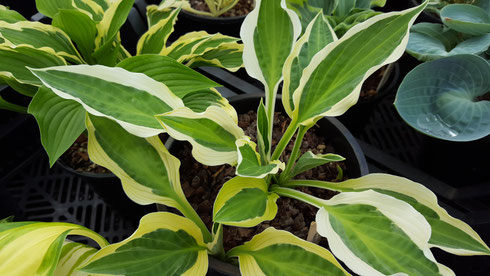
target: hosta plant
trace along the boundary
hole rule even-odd
[[[35,116],[40,126],[42,142],[49,156],[51,166],[55,162],[85,129],[85,111],[73,112],[74,106],[67,107],[60,105],[58,97],[51,97],[47,90],[42,88],[42,82],[31,73],[30,69],[54,66],[85,64],[123,67],[133,72],[144,70],[155,80],[168,82],[175,94],[183,100],[186,106],[221,104],[226,102],[213,87],[217,84],[180,65],[182,63],[192,68],[204,65],[222,67],[232,71],[238,70],[242,65],[241,57],[243,45],[236,43],[239,39],[219,34],[209,34],[203,31],[187,33],[168,46],[166,41],[172,32],[180,9],[160,8],[154,5],[147,6],[148,31],[143,34],[137,43],[136,56],[131,56],[121,43],[119,30],[125,21],[135,0],[98,0],[70,1],[36,0],[38,11],[52,19],[51,25],[28,21],[18,13],[0,5],[0,82],[4,82],[20,93],[33,98],[28,110],[24,107],[9,103],[0,97],[0,108],[21,112],[27,111]],[[193,86],[186,87],[186,83],[173,81],[175,74],[185,75]],[[150,67],[159,69],[158,74],[151,72]],[[174,71],[174,75],[165,73],[169,70]]]
[[[362,82],[378,68],[397,59],[403,54],[408,38],[409,27],[427,3],[408,10],[375,16],[351,29],[339,40],[321,13],[314,17],[302,35],[299,17],[286,6],[285,1],[263,0],[245,20],[241,33],[244,44],[244,59],[247,72],[264,83],[266,95],[265,103],[258,106],[257,145],[238,127],[236,112],[228,105],[210,105],[199,113],[186,106],[167,84],[144,74],[133,73],[123,68],[112,68],[96,65],[57,66],[30,70],[43,84],[42,88],[62,102],[85,112],[85,121],[89,136],[89,156],[95,162],[106,167],[119,177],[128,196],[140,205],[157,203],[176,208],[182,215],[157,211],[143,217],[136,232],[124,241],[109,245],[101,238],[83,227],[61,223],[9,222],[0,224],[0,274],[17,275],[35,274],[90,275],[205,275],[208,268],[208,256],[212,255],[223,260],[238,260],[242,275],[350,275],[335,258],[359,275],[453,275],[452,271],[435,260],[430,250],[433,246],[458,255],[489,255],[490,249],[467,224],[452,217],[438,205],[435,195],[423,186],[407,179],[385,174],[374,174],[338,183],[313,180],[293,180],[295,175],[315,166],[342,159],[338,154],[314,155],[310,151],[299,157],[299,148],[305,133],[322,117],[340,115],[356,102]],[[157,135],[162,132],[191,143],[195,159],[205,165],[229,164],[235,166],[237,176],[224,183],[214,203],[212,228],[208,229],[185,198],[179,179],[179,161],[167,151]],[[316,218],[319,234],[328,239],[329,249],[310,243],[282,230],[268,228],[245,243],[226,252],[223,247],[223,226],[250,227],[275,217],[278,207],[275,201],[280,197],[291,197],[319,208]],[[275,96],[282,80],[282,102],[291,122],[275,149],[271,148],[272,121],[274,114]],[[337,195],[327,200],[303,193],[295,188],[304,186],[339,191]],[[88,235],[99,243],[100,249],[63,241],[68,234]],[[287,164],[278,159],[295,132],[298,138]],[[159,68],[148,70],[157,74]]]
[[[213,17],[218,17],[222,15],[231,9],[235,7],[239,0],[204,0],[204,4],[205,3],[209,11],[207,11],[196,9],[191,6],[190,0],[162,0],[160,6],[171,7],[177,7],[181,6],[183,10],[187,11],[194,14],[199,15]]]

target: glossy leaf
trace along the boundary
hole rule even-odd
[[[165,131],[154,117],[157,114],[165,113],[183,105],[182,100],[176,96],[163,84],[143,74],[133,73],[120,68],[113,68],[97,65],[76,65],[31,70],[44,84],[60,97],[77,101],[92,115],[106,117],[116,121],[129,132],[140,137],[150,137]]]
[[[29,105],[28,112],[34,116],[38,123],[41,135],[41,142],[49,157],[50,166],[53,166],[56,161],[75,141],[85,129],[85,109],[78,103],[71,100],[67,100],[59,97],[48,88],[41,86]]]
[[[474,5],[466,4],[452,4],[445,7],[440,11],[440,15],[443,22],[445,24],[450,28],[463,33],[471,35],[479,35],[486,34],[490,33],[490,17],[489,13],[481,8]]]
[[[105,118],[89,115],[86,122],[89,136],[88,149],[89,156],[93,162],[107,168],[121,179],[123,188],[128,197],[139,204],[145,205],[153,203],[159,203],[179,209],[188,206],[181,188],[178,169],[180,165],[179,160],[170,154],[157,136],[146,138],[142,138],[132,135],[126,131],[115,122]]]
[[[124,241],[105,247],[98,252],[82,270],[86,272],[125,275],[149,275],[205,275],[208,267],[207,249],[200,230],[191,220],[174,214],[160,212],[147,214],[141,219],[139,227],[133,235]]]
[[[325,154],[321,154],[315,155],[310,150],[301,156],[296,163],[290,175],[292,177],[316,167],[332,162],[339,162],[345,160],[342,156],[335,154],[329,153]]]
[[[59,56],[76,63],[82,63],[81,57],[75,48],[70,39],[62,30],[55,27],[38,22],[25,21],[21,21],[11,24],[6,22],[0,21],[0,30],[1,36],[4,40],[3,44],[13,47],[28,45],[38,49],[46,51],[48,53]]]
[[[490,134],[490,101],[478,100],[479,96],[485,95],[490,89],[490,66],[487,61],[477,56],[471,55],[458,55],[426,63],[417,67],[406,76],[399,88],[395,104],[399,113],[406,122],[416,129],[428,135],[438,138],[453,141],[467,141],[479,139]]]
[[[408,30],[415,19],[428,3],[426,0],[422,5],[400,12],[387,13],[373,17],[349,30],[342,38],[329,44],[320,51],[305,69],[300,81],[300,85],[294,93],[293,98],[295,108],[292,116],[302,125],[309,126],[323,116],[337,116],[342,114],[351,106],[357,102],[362,84],[367,77],[383,66],[395,61],[403,54],[408,38]],[[359,45],[363,45],[362,50],[359,50]]]
[[[226,182],[221,189],[216,198],[213,209],[213,221],[222,224],[240,227],[252,227],[264,221],[274,219],[278,209],[276,202],[279,196],[273,193],[268,193],[268,189],[267,184],[264,179],[249,178],[237,176]]]
[[[52,275],[60,258],[64,241],[67,235],[80,235],[88,237],[94,240],[102,247],[108,244],[106,240],[96,233],[84,227],[72,224],[65,223],[27,222],[11,222],[0,224],[0,255],[0,275]]]
[[[473,54],[478,55],[486,51],[490,46],[490,34],[487,34],[475,37],[471,37],[465,40],[461,40],[459,33],[453,30],[445,29],[441,24],[427,23],[420,23],[412,26],[410,33],[410,39],[406,51],[419,60],[426,61],[438,59],[459,54]]]
[[[168,38],[174,29],[174,25],[177,19],[177,16],[181,9],[174,9],[168,12],[171,13],[165,18],[160,20],[152,25],[151,26],[148,31],[143,34],[140,38],[137,45],[137,55],[146,54],[158,54],[162,51],[166,44]],[[147,13],[148,18],[150,17],[151,7],[157,7],[155,6],[149,6]],[[150,22],[151,20],[147,20]]]
[[[298,87],[303,71],[312,60],[314,55],[317,53],[328,44],[338,39],[337,38],[333,30],[320,12],[318,13],[308,25],[305,32],[295,44],[293,50],[286,60],[283,69],[284,80],[282,94],[282,102],[286,112],[291,116],[294,109],[293,93]]]
[[[65,242],[61,251],[60,258],[57,265],[53,275],[56,276],[88,276],[88,274],[77,270],[77,268],[83,266],[98,250],[88,245],[74,242]]]
[[[243,275],[290,275],[294,276],[315,275],[351,275],[344,270],[331,253],[326,249],[315,244],[303,240],[286,231],[278,230],[271,227],[259,234],[254,236],[251,241],[245,243],[244,245],[233,248],[227,255],[239,257],[240,270]]]
[[[20,21],[26,21],[26,19],[19,13],[6,7],[7,6],[0,5],[0,20],[5,21],[9,23],[14,23]]]
[[[170,136],[178,140],[189,141],[193,147],[192,154],[197,161],[203,164],[213,166],[227,163],[233,165],[237,163],[238,156],[235,141],[243,137],[243,130],[239,128],[235,120],[230,117],[224,109],[214,106],[209,106],[205,112],[201,113],[196,113],[186,107],[178,108],[171,112],[156,116]]]
[[[263,178],[270,174],[274,174],[278,173],[279,169],[284,170],[285,166],[284,163],[278,160],[274,160],[266,164],[262,164],[260,155],[256,151],[256,144],[251,141],[249,137],[244,137],[236,141],[236,145],[238,150],[238,164],[236,170],[236,175],[244,177],[259,178]]]
[[[431,233],[431,228],[423,216],[407,203],[389,196],[372,191],[350,193],[346,192],[336,195],[332,199],[318,203],[319,211],[316,216],[317,228],[318,233],[327,238],[332,252],[350,268],[355,273],[367,275],[391,275],[404,272],[408,275],[454,275],[449,269],[436,262],[429,248],[428,243]]]

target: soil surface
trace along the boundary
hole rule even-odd
[[[220,17],[233,17],[242,16],[247,14],[253,10],[254,6],[254,0],[239,0],[237,4],[232,8],[226,12],[219,16]],[[209,12],[209,9],[204,0],[190,0],[190,3],[191,7],[197,10]]]
[[[190,143],[179,143],[180,148],[175,156],[181,160],[180,175],[182,187],[187,198],[210,230],[212,225],[212,212],[214,200],[223,184],[235,176],[235,168],[228,165],[216,166],[206,166],[199,163],[192,157]],[[256,234],[271,226],[288,231],[303,239],[307,238],[310,225],[315,219],[317,208],[290,198],[280,198],[277,202],[279,209],[275,219],[271,221],[266,221],[253,228],[241,228],[224,226],[224,248],[228,250],[249,240]],[[327,164],[316,168],[295,177],[301,179],[311,179],[337,181],[338,171],[338,165],[342,170],[345,178],[348,173],[343,162]],[[321,137],[316,134],[316,127],[312,127],[305,136],[301,149],[302,153],[311,150],[316,154],[334,152],[333,147]],[[244,130],[245,134],[251,137],[255,142],[256,132],[256,114],[253,110],[239,116],[239,126]],[[272,145],[275,146],[288,126],[290,119],[276,112],[274,123],[274,129]],[[312,188],[300,188],[301,191],[326,199],[330,198],[336,193],[329,191]],[[287,161],[292,150],[295,136],[281,157],[282,161]],[[326,239],[321,238],[319,243],[326,246]],[[179,211],[169,210],[175,212]]]

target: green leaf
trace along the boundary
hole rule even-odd
[[[38,22],[20,21],[10,25],[9,23],[0,21],[0,32],[2,37],[5,41],[3,44],[13,47],[21,46],[30,46],[64,58],[75,63],[83,63],[79,54],[72,43],[69,37],[61,30],[55,27]]]
[[[253,237],[251,241],[245,243],[244,245],[233,248],[227,255],[239,257],[240,270],[243,275],[290,275],[294,276],[315,275],[349,275],[335,259],[333,255],[326,249],[315,244],[307,242],[285,231],[275,229],[271,227],[261,233]]]
[[[489,13],[481,8],[474,5],[466,4],[452,4],[445,7],[440,11],[440,15],[443,22],[445,24],[450,28],[463,33],[471,35],[479,35],[486,34],[490,33],[490,17]]]
[[[315,155],[310,150],[301,156],[298,160],[293,169],[289,177],[293,177],[301,173],[309,170],[316,167],[332,162],[339,162],[345,160],[342,156],[335,154],[329,153],[325,154],[321,154]]]
[[[407,203],[389,196],[372,191],[362,192],[345,192],[335,196],[331,199],[317,204],[320,208],[316,218],[318,233],[329,240],[329,246],[336,257],[340,259],[354,272],[360,274],[375,274],[392,275],[398,273],[405,273],[409,275],[453,275],[450,270],[436,262],[429,248],[428,243],[431,233],[431,228],[423,216]]]
[[[13,10],[11,10],[7,7],[2,5],[0,5],[0,20],[5,21],[9,23],[14,23],[18,21],[26,21],[26,19],[19,13]]]
[[[63,58],[57,56],[42,50],[35,49],[27,46],[18,46],[14,48],[0,44],[0,78],[13,82],[8,84],[12,86],[12,83],[18,83],[18,85],[13,87],[15,89],[22,93],[22,92],[27,90],[28,92],[22,94],[27,94],[31,96],[37,91],[37,87],[29,88],[26,89],[23,85],[36,86],[40,86],[41,82],[26,68],[42,68],[48,66],[67,65]]]
[[[161,19],[157,22],[150,22],[155,18],[150,16],[155,14],[151,7],[157,7],[155,6],[149,6],[147,12],[148,21],[151,25],[148,31],[141,36],[138,42],[137,47],[137,55],[146,54],[158,54],[162,51],[166,44],[168,38],[174,29],[174,25],[177,19],[177,16],[180,11],[180,8],[166,11],[170,14],[165,16],[165,18]]]
[[[285,166],[284,163],[278,160],[274,160],[266,164],[262,164],[261,157],[256,151],[256,144],[251,141],[249,137],[245,137],[237,140],[236,145],[238,149],[238,164],[236,170],[236,175],[244,177],[263,178],[270,174],[274,174],[278,173],[279,169],[284,170]]]
[[[37,9],[39,12],[48,17],[53,18],[60,9],[72,9],[76,8],[73,5],[71,0],[35,0]]]
[[[347,31],[356,25],[365,21],[370,18],[375,16],[381,14],[381,12],[375,11],[369,9],[365,10],[363,10],[353,9],[349,15],[338,24],[337,23],[334,29],[338,37],[342,37]]]
[[[460,54],[473,54],[478,55],[486,51],[490,46],[490,34],[487,34],[475,37],[470,37],[462,41],[460,33],[443,27],[441,24],[427,23],[420,23],[412,26],[410,33],[410,39],[407,48],[407,52],[419,60],[423,61],[427,61]]]
[[[399,113],[408,124],[418,130],[428,135],[441,139],[453,141],[467,141],[479,139],[490,134],[490,101],[478,100],[479,96],[485,95],[490,89],[490,66],[486,60],[474,55],[458,55],[422,64],[410,72],[405,78],[399,88],[395,104]]]
[[[73,276],[78,275],[82,276],[83,274],[81,272],[75,271],[79,267],[83,266],[97,251],[96,249],[92,247],[87,245],[74,242],[69,242],[65,241],[61,251],[60,258],[57,265],[53,275],[57,276],[68,275]]]
[[[305,69],[300,81],[300,85],[293,94],[294,106],[293,118],[298,120],[301,125],[308,126],[324,116],[337,116],[342,114],[351,106],[357,102],[362,84],[370,75],[383,66],[395,61],[403,54],[408,38],[408,30],[415,18],[424,8],[429,1],[425,1],[422,5],[400,12],[382,14],[371,18],[351,30],[340,39],[329,44],[320,51]]]
[[[102,19],[97,25],[97,36],[95,42],[96,49],[108,43],[111,44],[116,37],[120,29],[126,20],[132,7],[134,3],[134,0],[116,0],[111,3],[108,9],[103,15]]]
[[[297,16],[293,11],[286,8],[285,0],[277,1],[258,0],[255,4],[256,8],[247,16],[242,26],[241,37],[244,43],[243,61],[248,74],[252,77],[262,82],[265,87],[266,97],[266,101],[274,101],[277,91],[277,87],[282,77],[282,68],[285,61],[293,48],[293,45],[301,31],[301,24]],[[267,102],[266,107],[272,103]]]
[[[356,6],[356,0],[341,0],[343,1],[339,1],[334,12],[334,15],[339,16],[337,17],[343,18],[349,14],[351,10],[355,8]]]
[[[266,110],[262,99],[261,100],[258,108],[257,115],[257,139],[259,148],[259,152],[262,158],[269,156],[270,150],[269,131],[268,126],[269,128],[269,120],[267,116]],[[268,161],[270,160],[266,160],[262,159],[261,161]]]
[[[97,65],[78,65],[74,66],[63,66],[32,70],[35,75],[49,88],[60,97],[77,101],[90,113],[96,116],[103,116],[115,120],[130,133],[142,137],[149,137],[164,132],[161,126],[154,116],[163,113],[170,111],[177,107],[183,106],[182,100],[176,96],[163,84],[154,80],[143,74],[129,72],[121,68],[113,68]],[[113,92],[117,90],[117,96]]]
[[[211,49],[206,50],[203,54],[195,56],[185,62],[186,66],[193,68],[207,66],[223,68],[229,71],[234,72],[240,69],[243,65],[242,55],[243,53],[243,44],[239,44],[236,42],[231,42],[227,43],[223,43],[216,47]]]
[[[187,93],[182,99],[185,106],[189,108],[194,112],[198,113],[203,112],[210,106],[216,106],[224,109],[233,120],[237,122],[237,117],[236,110],[231,106],[226,98],[223,98],[219,92],[213,88],[208,89]]]
[[[9,222],[0,224],[0,246],[2,250],[0,254],[0,275],[52,275],[60,258],[64,241],[67,235],[80,235],[88,237],[94,240],[102,247],[108,245],[107,241],[101,236],[87,228],[73,224],[63,223],[29,222]]]
[[[2,109],[20,113],[27,113],[27,108],[23,106],[19,105],[9,102],[0,96],[0,109]]]
[[[34,116],[38,123],[41,135],[41,142],[49,157],[50,166],[53,166],[57,159],[74,143],[77,138],[85,129],[85,110],[80,104],[74,101],[61,98],[43,85],[36,94],[29,105],[28,112]]]
[[[169,57],[158,55],[148,54],[146,55],[136,56],[128,58],[120,62],[117,66],[125,69],[131,72],[142,73],[155,80],[164,83],[177,97],[182,98],[189,93],[204,90],[208,88],[217,87],[220,85],[192,69],[189,68]]]
[[[149,276],[156,275],[205,275],[208,267],[207,247],[204,243],[202,235],[198,227],[189,219],[169,213],[150,213],[141,219],[139,227],[131,237],[119,243],[111,245],[100,250],[81,271],[108,274]]]
[[[80,11],[84,12],[88,15],[94,20],[92,21],[98,22],[102,20],[105,11],[107,10],[109,3],[104,0],[74,0],[73,3],[75,8]]]
[[[213,166],[227,163],[234,165],[237,163],[237,149],[234,141],[244,136],[242,129],[238,127],[237,122],[223,109],[216,106],[209,106],[205,112],[201,113],[196,113],[187,107],[178,108],[171,112],[156,116],[170,136],[178,140],[189,141],[193,147],[192,154],[197,161],[203,164]]]
[[[14,216],[10,216],[2,219],[0,219],[0,223],[4,223],[13,222],[14,218]]]
[[[248,178],[237,176],[226,182],[221,189],[215,201],[213,209],[213,221],[222,224],[241,227],[252,227],[266,220],[271,220],[276,216],[277,210],[276,200],[280,197],[273,193],[268,193],[267,188],[267,184],[264,179]]]
[[[89,16],[79,11],[75,10],[60,10],[53,18],[52,25],[61,29],[68,34],[71,39],[75,42],[82,55],[87,61],[91,62],[91,56],[95,46],[94,42],[96,34],[96,25]]]
[[[299,86],[300,79],[303,71],[312,60],[313,56],[330,43],[338,39],[332,29],[321,13],[318,13],[308,25],[304,33],[296,43],[291,53],[284,64],[283,71],[284,81],[282,93],[282,101],[286,112],[291,116],[294,109],[293,93]]]

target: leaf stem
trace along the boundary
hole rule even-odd
[[[286,147],[289,143],[295,132],[298,127],[297,120],[293,119],[286,130],[281,139],[277,145],[271,158],[271,160],[277,160],[283,152]]]
[[[283,196],[299,200],[306,203],[310,204],[318,208],[325,207],[325,204],[326,205],[324,200],[313,196],[294,189],[276,186],[271,187],[271,191],[281,196]]]
[[[207,243],[212,241],[212,236],[210,232],[202,220],[197,213],[192,207],[188,201],[179,201],[178,203],[180,208],[177,208],[185,217],[190,219],[200,228],[204,238],[204,241]]]
[[[285,169],[281,175],[279,179],[280,182],[286,181],[290,179],[290,174],[293,167],[301,152],[300,149],[305,134],[308,130],[311,127],[307,127],[300,124],[299,128],[292,152],[288,161]]]
[[[348,191],[353,189],[351,189],[342,187],[341,183],[337,182],[318,181],[316,180],[291,180],[280,184],[282,187],[286,187],[293,188],[301,186],[306,187],[310,187],[321,188],[336,191],[342,192]]]

